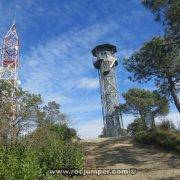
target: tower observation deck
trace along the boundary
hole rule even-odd
[[[98,70],[100,86],[101,100],[102,107],[103,119],[104,126],[103,135],[109,137],[117,137],[122,136],[122,132],[123,126],[122,118],[120,114],[119,107],[119,99],[117,83],[116,72],[116,67],[118,64],[117,58],[115,56],[115,52],[116,54],[117,50],[116,46],[109,44],[103,44],[95,47],[92,51],[93,57],[94,55],[94,62],[93,60],[94,67]]]

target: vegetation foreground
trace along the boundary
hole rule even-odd
[[[82,169],[84,165],[84,155],[81,146],[78,142],[78,138],[75,129],[68,127],[68,121],[66,115],[60,112],[60,106],[55,102],[49,102],[48,105],[43,105],[42,100],[40,95],[29,94],[21,89],[15,89],[9,84],[3,81],[0,81],[0,118],[0,134],[1,132],[0,141],[0,179],[18,179],[16,180],[25,179],[55,179],[56,176],[50,174],[50,170],[59,169],[63,170]],[[18,101],[19,109],[16,113],[14,118],[12,120],[12,113],[13,109],[10,95],[13,90],[16,95],[16,100]],[[62,175],[58,175],[57,178],[62,178]]]
[[[59,169],[69,170],[74,169],[82,169],[84,164],[84,157],[83,152],[81,146],[77,142],[72,144],[71,139],[75,134],[69,134],[69,129],[65,126],[51,125],[47,125],[43,127],[30,135],[21,138],[17,145],[11,147],[1,146],[0,151],[0,179],[49,179],[53,179],[57,177],[49,173],[50,170]],[[58,174],[58,178],[62,178],[62,176]]]

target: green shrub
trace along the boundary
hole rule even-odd
[[[180,133],[168,131],[164,131],[159,129],[151,129],[153,130],[146,131],[142,131],[137,133],[135,137],[136,140],[141,143],[150,144],[154,144],[162,147],[166,149],[175,150],[179,152],[180,152]]]
[[[35,148],[37,149],[38,147],[37,156],[38,158],[38,162],[42,170],[43,174],[46,174],[49,170],[58,169],[71,169],[69,170],[76,169],[82,169],[84,164],[84,157],[83,152],[81,146],[77,143],[69,143],[60,139],[58,139],[58,136],[53,136],[53,133],[50,137],[49,135],[49,140],[47,136],[46,139],[46,143],[42,143],[44,144]]]
[[[71,128],[70,128],[66,125],[62,125],[54,124],[56,125],[52,125],[51,130],[52,131],[56,133],[58,134],[56,135],[60,136],[58,137],[64,141],[69,141],[73,139],[73,138],[77,138],[77,133],[75,129]]]
[[[17,180],[26,179],[30,180],[33,179],[55,179],[56,175],[50,175],[48,170],[60,170],[58,169],[75,170],[82,169],[84,165],[84,155],[81,147],[78,143],[74,143],[69,140],[74,136],[74,131],[71,131],[71,129],[66,127],[61,127],[53,126],[56,128],[52,130],[52,127],[49,128],[47,127],[35,133],[31,137],[21,138],[19,142],[16,147],[12,148],[8,147],[6,148],[0,147],[0,179],[19,179]],[[57,179],[63,177],[57,174]],[[68,135],[68,133],[69,132],[72,134]],[[27,141],[28,143],[24,142]]]
[[[100,138],[106,137],[102,134],[101,134],[97,137]]]
[[[127,129],[127,133],[128,133],[133,136],[142,131],[146,129],[145,126],[143,119],[139,118],[136,118],[132,123],[128,125]]]
[[[64,142],[57,140],[58,141],[48,139],[48,142],[43,146],[37,147],[36,154],[38,161],[38,163],[42,171],[42,174],[46,174],[50,169],[58,169],[62,167],[63,163],[62,164],[63,154]]]
[[[36,155],[34,151],[27,151],[24,146],[19,146],[21,147],[5,149],[3,148],[0,149],[0,179],[34,179],[40,175],[41,174],[41,170],[38,163]]]
[[[71,170],[75,169],[78,170],[83,169],[84,161],[84,157],[83,152],[81,148],[78,144],[74,144],[73,146],[70,144],[68,144],[64,146],[63,153],[63,164],[62,169],[67,169]]]

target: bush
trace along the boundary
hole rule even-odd
[[[0,165],[0,179],[34,179],[40,175],[41,174],[41,170],[38,163],[37,158],[37,157],[34,151],[28,151],[24,148],[26,147],[20,146],[22,147],[6,149],[2,148],[0,150],[0,160],[1,158]]]
[[[180,152],[180,133],[173,132],[160,130],[161,129],[152,129],[154,130],[144,131],[138,132],[135,137],[136,140],[141,143],[150,144],[154,144],[162,147],[166,149],[175,150],[179,152]]]
[[[140,118],[138,118],[133,121],[135,122],[132,122],[132,123],[128,125],[127,129],[127,133],[128,133],[132,136],[136,135],[138,132],[145,130],[145,128],[144,121]]]
[[[60,139],[62,139],[64,141],[69,141],[73,139],[73,138],[77,138],[77,133],[75,129],[67,127],[67,125],[59,125],[55,124],[57,125],[52,125],[51,130],[52,131],[58,134]]]
[[[78,144],[74,144],[73,146],[70,144],[68,144],[64,146],[63,153],[63,159],[62,163],[63,161],[62,169],[71,170],[76,169],[74,170],[78,170],[83,169],[84,161],[84,156],[82,150],[79,146]]]
[[[38,137],[41,142],[38,147],[36,144],[36,146],[32,145],[33,148],[36,149],[38,148],[37,157],[38,157],[38,161],[42,170],[44,174],[50,170],[55,169],[71,169],[69,170],[75,169],[79,169],[83,168],[84,162],[84,155],[81,146],[77,143],[72,143],[71,140],[73,138],[77,138],[76,133],[73,129],[69,128],[65,125],[53,125],[49,127],[46,127],[46,133],[42,135],[44,136]]]
[[[175,126],[172,121],[171,121],[167,119],[163,120],[162,121],[159,125],[156,126],[160,129],[166,131],[175,130]]]
[[[73,143],[69,140],[76,134],[70,128],[57,126],[47,126],[34,132],[32,136],[28,136],[23,139],[22,137],[16,147],[10,148],[11,147],[5,148],[0,148],[0,179],[48,179],[54,179],[56,175],[50,175],[48,170],[60,170],[58,169],[75,170],[82,169],[84,165],[84,155],[81,146],[77,143]],[[60,175],[57,177],[60,178]]]
[[[54,169],[60,169],[63,165],[63,154],[64,144],[63,142],[58,140],[56,142],[55,140],[51,140],[47,139],[48,142],[42,146],[42,145],[38,147],[38,146],[35,148],[39,166],[40,166],[42,173],[42,174],[46,174],[49,170]]]
[[[106,137],[102,134],[101,134],[97,137],[100,138]]]

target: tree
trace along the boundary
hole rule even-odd
[[[60,106],[54,102],[48,103],[45,109],[41,104],[42,102],[40,95],[31,94],[19,88],[15,88],[8,82],[0,80],[0,179],[50,179],[63,179],[62,175],[57,177],[54,175],[49,174],[49,170],[54,169],[78,170],[83,168],[84,164],[84,156],[83,151],[79,143],[74,141],[78,138],[76,130],[67,126],[66,124],[61,124],[56,122],[62,122],[66,116],[59,111]],[[67,176],[76,174],[63,174]],[[31,131],[27,131],[30,125]]]
[[[46,120],[51,123],[66,124],[67,124],[67,119],[66,115],[60,112],[60,105],[54,101],[50,102],[48,102],[48,105],[43,107],[43,109],[46,115]]]
[[[75,129],[71,128],[70,128],[66,125],[65,124],[61,125],[57,124],[53,124],[50,130],[53,132],[56,132],[58,134],[59,138],[63,140],[64,141],[70,141],[74,138],[75,140],[77,137],[77,133]]]
[[[127,113],[132,114],[137,117],[140,117],[144,122],[145,124],[145,119],[148,114],[151,114],[153,118],[154,118],[160,115],[164,115],[168,113],[169,110],[168,105],[168,100],[164,97],[160,96],[156,91],[152,92],[151,91],[142,89],[134,88],[135,89],[131,89],[127,92],[123,94],[123,97],[125,100],[126,101],[124,105],[124,112]],[[121,109],[123,109],[122,107]]]
[[[165,28],[165,36],[169,38],[167,39],[171,39],[177,42],[180,40],[180,33],[179,28],[180,30],[180,1],[178,0],[143,0],[142,2],[144,6],[151,10],[155,15],[157,21],[162,22],[162,23]]]
[[[180,19],[179,15],[180,7],[180,1],[176,0],[143,0],[142,3],[155,14],[157,21],[162,22],[165,28],[165,32],[164,37],[155,37],[150,41],[144,44],[144,45],[140,50],[136,52],[129,58],[124,60],[124,65],[127,70],[134,74],[130,78],[131,80],[140,82],[141,83],[147,82],[151,80],[155,80],[155,85],[157,86],[160,93],[161,93],[170,99],[173,100],[179,112],[180,112],[180,101],[177,94],[178,89],[177,85],[180,81],[180,56],[179,58],[180,36],[179,32],[180,26]]]
[[[39,111],[39,106],[42,102],[41,97],[40,95],[29,94],[28,92],[24,91],[21,89],[17,89],[13,87],[10,83],[0,80],[0,130],[1,138],[7,143],[8,139],[10,139],[15,145],[17,142],[17,140],[20,134],[24,132],[34,121],[37,117],[37,111]],[[14,95],[14,97],[12,97],[12,96],[12,91]]]
[[[130,133],[131,136],[137,135],[135,134],[141,131],[145,130],[144,122],[141,118],[137,118],[133,121],[135,122],[130,123],[127,128],[127,132]]]
[[[178,48],[176,44],[172,44],[168,46],[164,45],[166,44],[166,40],[162,38],[154,38],[149,42],[144,44],[144,45],[139,51],[134,53],[130,58],[124,60],[124,65],[127,70],[133,74],[134,75],[130,77],[130,80],[135,81],[137,81],[141,83],[147,82],[153,79],[155,81],[155,85],[158,87],[159,93],[161,93],[167,97],[174,100],[174,102],[176,106],[180,113],[180,101],[177,94],[176,85],[180,80],[180,60],[178,56]]]

